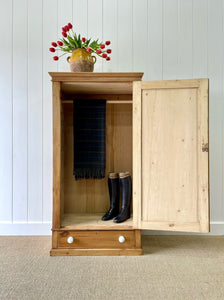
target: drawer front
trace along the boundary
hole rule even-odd
[[[62,231],[58,232],[58,248],[77,248],[75,249],[90,248],[96,249],[105,248],[134,248],[136,247],[135,234],[135,230],[113,231],[74,231]]]

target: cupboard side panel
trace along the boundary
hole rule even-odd
[[[141,160],[142,162],[141,153],[141,146],[142,148],[141,141],[142,137],[141,136],[141,129],[142,131],[141,124],[142,123],[141,116],[141,94],[142,82],[133,82],[133,224],[135,228],[140,228],[141,218],[141,196],[142,186],[141,179],[142,181],[141,172],[142,172],[141,167]]]
[[[61,228],[60,227],[60,211],[61,191],[61,114],[60,91],[60,82],[53,82],[53,229]]]
[[[209,149],[209,136],[208,123],[209,119],[208,112],[208,79],[204,79],[200,81],[200,86],[198,90],[198,141],[199,139],[198,146],[198,186],[199,215],[200,227],[200,232],[209,232],[210,228],[209,227],[209,165],[208,161]]]

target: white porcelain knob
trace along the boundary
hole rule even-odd
[[[119,236],[119,241],[120,243],[124,243],[125,241],[125,237],[123,236]]]
[[[70,235],[67,239],[67,241],[70,245],[71,244],[74,242],[74,238],[71,236]]]

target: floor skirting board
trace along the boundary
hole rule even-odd
[[[51,228],[52,226],[50,222],[49,223],[45,222],[47,223],[0,223],[0,235],[6,235],[4,236],[11,235],[24,236],[28,235],[33,236],[40,236],[51,235]],[[210,231],[212,231],[208,234],[187,233],[183,232],[159,231],[142,230],[142,235],[224,235],[224,222],[211,222],[210,225]]]
[[[51,229],[52,225],[49,221],[49,223],[0,223],[0,235],[10,235],[33,236],[35,235],[40,236],[51,235]]]

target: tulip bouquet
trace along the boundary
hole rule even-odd
[[[54,53],[58,50],[64,52],[62,55],[53,57],[53,60],[57,61],[60,57],[68,53],[72,53],[73,50],[80,48],[86,49],[86,51],[90,53],[94,53],[101,57],[106,59],[108,61],[110,60],[110,56],[107,55],[113,51],[110,49],[104,49],[107,48],[105,47],[110,45],[110,41],[106,41],[105,43],[101,43],[98,39],[93,41],[84,37],[81,38],[80,33],[77,37],[77,35],[73,30],[73,24],[69,23],[63,27],[62,28],[62,38],[56,42],[52,42],[50,45],[54,47],[49,48],[49,51]]]

